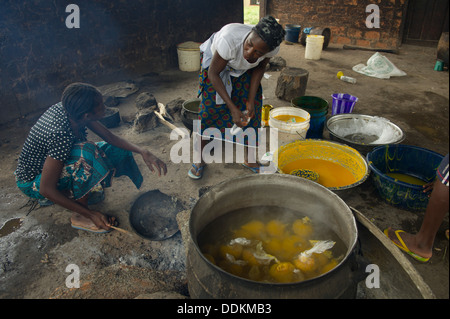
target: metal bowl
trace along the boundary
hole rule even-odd
[[[162,193],[158,190],[152,190],[141,195],[134,203],[131,209],[129,217],[130,223],[135,232],[144,238],[157,241],[163,240],[171,237],[177,233],[179,229],[176,220],[177,213],[181,212],[184,208],[180,201],[176,198]]]
[[[186,128],[190,130],[192,133],[193,129],[193,122],[194,120],[198,120],[198,116],[200,111],[199,106],[200,108],[201,99],[197,98],[199,99],[193,99],[185,101],[182,105],[181,116],[182,121]]]
[[[405,139],[405,135],[399,127],[385,118],[373,116],[357,114],[338,114],[329,118],[326,122],[326,128],[329,133],[331,139],[348,145],[356,149],[364,155],[366,154],[376,147],[389,144],[399,144]]]
[[[119,126],[120,122],[120,115],[119,108],[113,107],[106,107],[105,114],[105,116],[98,120],[106,127],[109,128],[113,128]]]

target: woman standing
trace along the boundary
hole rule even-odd
[[[249,127],[257,130],[260,126],[262,102],[262,92],[261,81],[270,58],[278,53],[280,43],[284,40],[285,32],[281,25],[272,17],[268,16],[264,18],[255,26],[235,23],[224,26],[221,30],[214,34],[204,43],[200,47],[202,54],[202,66],[200,74],[200,88],[201,100],[199,118],[201,122],[201,133],[208,128],[219,128],[224,138],[226,128],[230,129],[235,124],[240,127]],[[188,173],[189,177],[196,179],[201,179],[205,165],[203,157],[201,163],[194,163]],[[256,160],[248,160],[255,157],[249,154],[249,147],[247,147],[244,165],[256,173],[260,170]],[[201,138],[201,147],[202,153],[207,141]]]
[[[45,112],[31,129],[21,152],[15,174],[18,187],[22,192],[35,201],[55,203],[73,212],[71,219],[72,227],[98,233],[110,231],[115,222],[114,218],[90,209],[88,205],[92,195],[98,191],[102,192],[103,187],[111,186],[111,177],[125,175],[131,179],[137,188],[141,186],[143,178],[131,152],[139,153],[151,171],[157,170],[159,175],[167,173],[166,165],[149,151],[131,143],[114,134],[97,121],[104,116],[105,108],[101,93],[93,86],[83,83],[73,83],[64,90],[61,102],[54,105]],[[96,143],[87,141],[86,127],[105,141]]]

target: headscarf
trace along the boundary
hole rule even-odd
[[[279,46],[284,39],[286,33],[282,26],[276,21],[276,19],[271,16],[267,16],[262,18],[258,23],[252,30],[256,32],[261,39],[269,46],[271,51]]]

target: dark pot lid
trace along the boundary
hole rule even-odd
[[[171,237],[179,231],[176,219],[176,215],[184,209],[182,203],[176,198],[162,193],[158,190],[152,190],[141,195],[134,203],[131,209],[129,217],[130,223],[133,229],[141,236],[147,239],[157,241],[164,240]]]

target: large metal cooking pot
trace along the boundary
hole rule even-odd
[[[293,176],[280,174],[266,175],[259,174],[239,177],[221,183],[212,188],[201,197],[192,210],[189,222],[190,241],[186,265],[190,297],[195,298],[356,298],[357,277],[361,273],[355,270],[357,265],[354,251],[358,236],[356,222],[350,209],[340,197],[324,187],[314,182]],[[302,216],[307,215],[313,221],[326,222],[328,227],[337,234],[347,247],[344,258],[333,270],[318,277],[295,283],[267,283],[248,280],[231,274],[212,264],[200,251],[197,240],[199,233],[213,221],[223,215],[236,210],[256,206],[279,207],[298,211]]]

